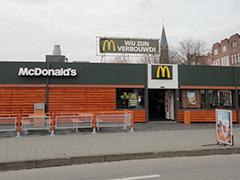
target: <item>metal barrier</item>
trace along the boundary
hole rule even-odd
[[[39,115],[33,114],[30,115],[18,113],[19,114],[4,115],[0,115],[0,131],[16,131],[18,138],[23,130],[26,134],[30,130],[49,130],[53,136],[55,129],[75,129],[77,132],[79,128],[92,128],[94,134],[97,129],[104,127],[123,127],[125,130],[128,126],[133,132],[133,111],[118,111],[92,112],[60,114],[55,115],[55,113]]]
[[[21,127],[24,132],[27,133],[28,130],[49,130],[50,133],[51,121],[50,116],[41,115],[43,116],[37,115],[30,116],[32,115],[26,117],[22,117],[21,124],[22,124]]]
[[[133,112],[127,111],[115,111],[111,112],[106,112],[96,113],[96,122],[95,127],[98,129],[102,127],[122,127],[125,129],[128,127],[132,128],[131,129],[132,132],[133,130]]]
[[[15,131],[16,131],[17,117],[15,116],[16,117],[7,116],[3,117],[5,116],[1,117],[0,118],[0,132]]]
[[[77,113],[75,114],[67,114],[57,115],[55,118],[55,129],[76,129],[77,132],[79,128],[92,128],[93,122],[93,117],[94,113]]]

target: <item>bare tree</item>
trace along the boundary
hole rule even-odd
[[[120,58],[116,57],[112,62],[122,64],[126,64],[130,62],[128,60],[124,58]]]
[[[185,39],[179,42],[178,51],[180,56],[182,57],[184,64],[196,64],[200,63],[198,61],[199,59],[197,58],[207,53],[208,49],[205,47],[207,46],[205,42],[200,40],[195,40],[191,38],[187,38],[189,39]]]
[[[104,62],[107,63],[117,63],[122,64],[131,63],[131,61],[128,55],[127,57],[125,54],[121,55],[118,56],[105,58]]]
[[[172,64],[183,64],[184,63],[184,59],[182,57],[179,53],[177,49],[173,47],[170,47],[169,50],[169,62]]]
[[[153,55],[149,54],[145,54],[141,56],[137,59],[136,63],[137,63],[152,64],[160,62],[159,61],[159,54]]]

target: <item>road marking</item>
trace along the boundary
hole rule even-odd
[[[116,179],[110,179],[113,180],[134,180],[147,179],[158,178],[161,176],[159,175],[148,175],[146,176],[142,176],[128,177]]]

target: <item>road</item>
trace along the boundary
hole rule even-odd
[[[78,165],[56,167],[36,169],[12,171],[0,172],[0,179],[3,180],[45,180],[43,179],[52,180],[137,180],[141,179],[152,180],[227,180],[240,180],[240,155],[219,155],[217,156],[187,157],[175,158],[170,158],[137,160],[101,163]]]

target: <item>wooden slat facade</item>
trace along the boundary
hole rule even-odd
[[[114,88],[78,88],[74,87],[70,88],[58,87],[49,88],[49,112],[58,112],[56,113],[65,112],[69,112],[90,111],[108,111],[115,110],[116,104],[116,96],[115,94],[116,92]]]
[[[146,111],[144,110],[135,110],[134,113],[134,122],[146,122]]]
[[[1,87],[0,90],[0,113],[3,114],[7,114],[20,113],[18,112],[25,113],[33,113],[34,109],[34,103],[44,103],[45,99],[45,89],[40,87]]]
[[[86,87],[49,87],[49,104],[48,108],[49,112],[63,113],[66,112],[81,112],[86,111],[90,112],[99,111],[116,111],[116,88]],[[10,114],[19,112],[29,114],[33,113],[34,109],[34,103],[45,103],[45,87],[0,87],[0,114]],[[134,122],[146,122],[146,114],[145,110],[134,110]]]
[[[190,111],[190,121],[193,122],[216,122],[215,111],[216,110],[178,110],[178,122],[184,122],[184,112],[186,111]],[[237,122],[237,112],[238,111],[234,110],[232,111],[233,121],[233,122]]]

